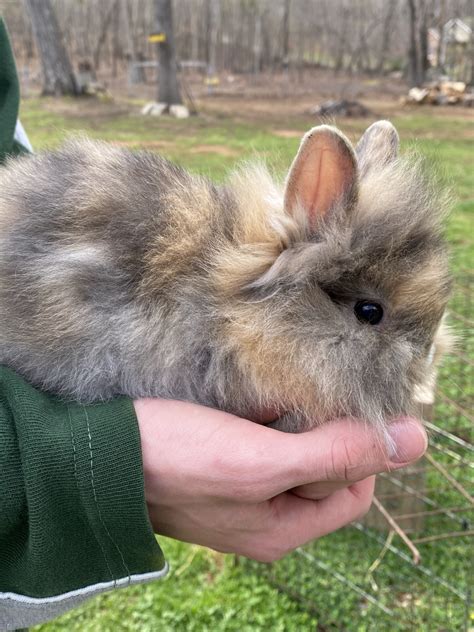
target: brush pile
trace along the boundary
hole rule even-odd
[[[374,115],[368,108],[358,101],[343,99],[341,100],[332,100],[324,102],[318,106],[311,109],[309,113],[319,117],[333,117],[362,118]]]
[[[465,83],[460,81],[452,81],[440,80],[431,83],[422,88],[415,87],[410,89],[408,96],[402,98],[403,104],[430,105],[455,105],[474,106],[474,93],[468,91]]]

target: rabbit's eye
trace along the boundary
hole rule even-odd
[[[369,301],[358,301],[354,307],[354,311],[359,321],[373,325],[380,323],[383,317],[383,309],[381,305],[377,303]]]

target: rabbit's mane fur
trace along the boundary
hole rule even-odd
[[[290,217],[283,208],[283,186],[274,180],[263,164],[247,165],[233,174],[229,184],[237,202],[238,216],[233,242],[223,247],[216,258],[214,278],[226,304],[231,305],[230,295],[236,296],[235,309],[239,316],[229,312],[229,326],[237,339],[246,338],[247,364],[255,373],[262,372],[254,379],[257,383],[271,372],[270,383],[262,392],[267,393],[266,407],[278,400],[277,389],[286,403],[293,397],[292,407],[323,419],[332,417],[337,409],[340,414],[354,414],[379,421],[381,428],[387,415],[400,413],[400,402],[390,402],[390,383],[405,378],[407,385],[415,379],[426,400],[432,392],[434,372],[424,367],[424,376],[407,373],[402,352],[397,363],[396,352],[386,364],[393,363],[381,381],[385,381],[385,392],[374,398],[372,411],[367,396],[368,384],[361,385],[364,370],[351,372],[345,363],[357,365],[357,359],[350,354],[338,353],[338,360],[313,367],[311,354],[302,355],[292,339],[291,323],[286,331],[281,322],[278,328],[265,306],[278,293],[289,292],[291,287],[311,283],[314,274],[320,286],[349,294],[355,281],[362,279],[362,286],[381,289],[407,330],[405,351],[409,354],[410,336],[424,329],[432,333],[436,355],[441,356],[452,345],[449,329],[441,319],[451,286],[441,224],[449,206],[449,195],[442,194],[428,175],[423,159],[413,154],[367,171],[359,182],[357,203],[348,211],[342,204],[332,209],[329,217],[320,223],[315,235],[310,229],[303,208]],[[303,359],[308,376],[317,372],[324,391],[316,398],[299,371],[288,371],[293,349],[295,358]],[[256,323],[268,321],[267,335],[273,339],[272,345],[259,345],[258,338],[266,335]],[[326,334],[327,355],[331,357],[334,334],[329,327]],[[341,393],[351,393],[345,399],[347,407],[341,406]],[[410,408],[408,397],[401,407],[407,412]],[[285,355],[289,363],[282,365],[278,359]]]

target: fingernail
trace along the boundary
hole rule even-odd
[[[391,446],[389,455],[392,462],[397,463],[402,463],[414,461],[423,455],[427,448],[428,444],[428,439],[425,430],[419,421],[407,418],[408,419],[400,419],[391,423],[388,428],[388,432],[393,442],[393,446]]]

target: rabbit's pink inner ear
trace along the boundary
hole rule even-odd
[[[309,217],[310,226],[314,228],[319,220],[339,201],[353,201],[357,185],[357,169],[355,155],[350,143],[340,132],[329,126],[321,126],[310,131],[304,138],[288,175],[285,194],[285,209],[290,213],[294,213],[298,207],[302,207]]]

